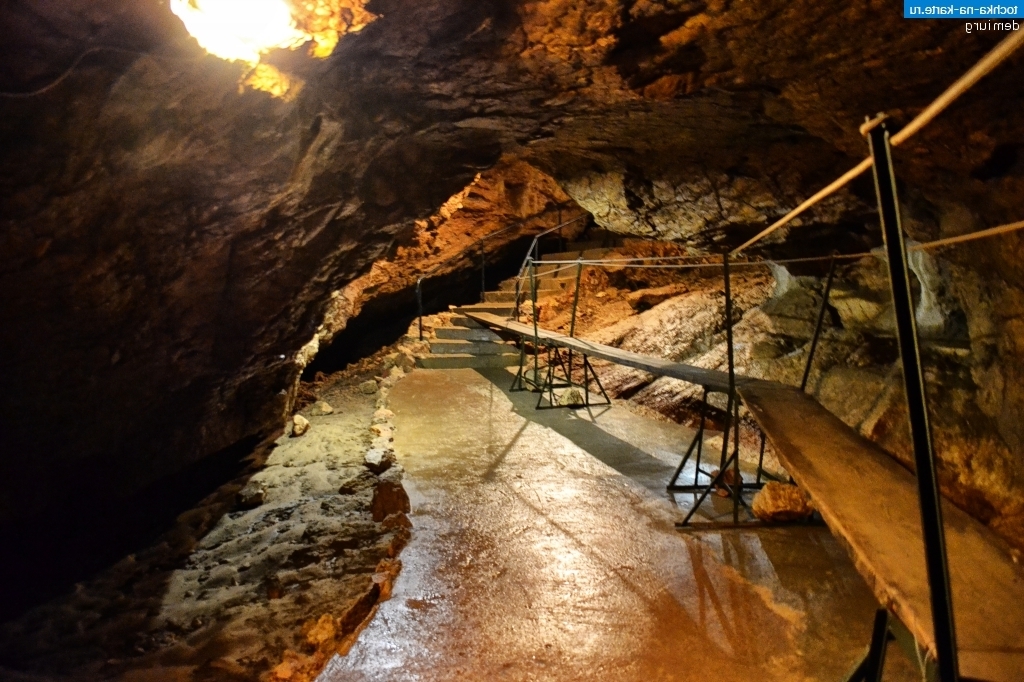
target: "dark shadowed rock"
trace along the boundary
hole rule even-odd
[[[410,500],[400,481],[392,478],[382,478],[375,489],[371,506],[373,519],[377,522],[383,521],[392,514],[407,514],[410,510]]]

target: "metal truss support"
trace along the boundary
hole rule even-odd
[[[706,387],[703,395],[700,428],[667,487],[670,492],[701,493],[683,520],[675,525],[679,530],[718,530],[726,527],[735,528],[757,525],[757,521],[740,524],[740,507],[748,508],[743,496],[745,491],[761,488],[760,464],[757,483],[747,483],[743,480],[739,465],[740,445],[740,401],[736,390],[733,327],[733,308],[729,258],[726,254],[723,259],[723,267],[725,302],[725,323],[729,377],[728,399],[722,436],[723,441],[717,474],[703,470],[700,464],[708,408],[707,397],[709,392]],[[711,492],[720,488],[727,490],[733,502],[731,523],[707,522],[691,524],[692,519]],[[679,484],[678,480],[695,449],[697,453],[696,468],[693,484]],[[731,469],[733,473],[731,482],[726,482],[727,472]],[[705,485],[700,482],[701,474],[710,480]],[[730,455],[730,437],[733,450]],[[763,460],[763,445],[762,441],[762,464]]]

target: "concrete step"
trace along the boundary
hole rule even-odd
[[[546,275],[549,275],[565,266],[554,264],[541,264],[536,267],[536,275],[539,279]],[[523,275],[528,278],[528,272]]]
[[[604,258],[612,249],[606,248],[595,248],[583,250],[546,254],[541,255],[541,261],[572,261],[581,258],[585,260],[596,260]],[[551,265],[552,269],[565,266]],[[539,265],[538,270],[546,266]]]
[[[450,324],[454,327],[462,327],[468,329],[486,329],[486,327],[464,315],[457,314],[452,316]]]
[[[566,245],[567,251],[583,252],[594,249],[600,249],[607,248],[602,241],[598,240],[593,241],[571,242]]]
[[[552,289],[564,290],[568,286],[570,287],[575,285],[576,278],[574,273],[568,276],[548,277],[538,281],[538,286],[545,284]]]
[[[489,291],[484,293],[484,302],[488,303],[507,302],[514,302],[515,298],[515,291]]]
[[[497,303],[483,303],[452,307],[451,311],[457,314],[464,314],[468,312],[489,313],[497,315],[508,315],[512,313],[515,307],[514,302],[499,302]],[[530,308],[529,302],[524,302],[520,304],[520,309],[524,311]]]
[[[515,299],[515,291],[495,291],[495,292],[485,292],[485,303],[514,303]],[[564,284],[554,283],[547,288],[542,288],[538,286],[537,295],[538,299],[556,295],[564,291]],[[530,289],[520,292],[520,302],[527,303],[531,296]]]
[[[544,254],[541,257],[540,261],[573,261],[580,257],[580,252],[576,251],[570,252],[563,252]],[[557,265],[551,265],[552,270],[560,266]],[[543,265],[539,265],[538,268],[543,267]]]
[[[450,324],[455,327],[474,329],[485,329],[484,326],[469,318],[461,315],[455,315],[450,318]]]
[[[544,278],[538,277],[536,281],[537,283],[538,291],[555,291],[560,290],[561,286],[551,280],[554,278]],[[516,283],[513,279],[502,282],[499,286],[500,291],[515,293]],[[529,291],[529,283],[528,279],[523,282],[522,291]]]
[[[435,329],[435,334],[436,338],[444,340],[453,340],[476,341],[497,342],[501,341],[501,337],[488,329],[480,328],[456,327],[440,327]]]
[[[453,369],[470,368],[475,369],[508,367],[517,365],[519,361],[519,353],[507,353],[499,355],[442,354],[438,355],[431,354],[418,357],[416,362],[418,367],[425,369]]]
[[[479,341],[448,339],[431,340],[430,347],[431,353],[437,355],[460,354],[483,355],[498,355],[510,352],[514,347],[505,344],[486,341]]]

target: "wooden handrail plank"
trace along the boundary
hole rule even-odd
[[[729,386],[728,373],[706,369],[642,355],[604,345],[591,342],[538,328],[536,336],[546,344],[571,349],[586,355],[655,374],[678,379],[702,386],[714,391],[728,392]],[[505,319],[495,314],[467,312],[467,316],[480,323],[495,328],[508,331],[528,339],[534,338],[534,330],[532,326]]]
[[[834,535],[843,542],[880,603],[891,609],[933,657],[935,652],[916,477],[877,445],[863,437],[799,389],[765,383],[748,383],[738,388],[742,399],[773,445],[781,463],[800,486],[808,492]],[[1024,570],[1013,561],[1007,547],[983,525],[944,499],[943,510],[961,673],[973,679],[1007,682],[1024,680]]]

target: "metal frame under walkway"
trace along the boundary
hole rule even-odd
[[[887,453],[826,410],[816,400],[799,389],[774,382],[736,376],[734,388],[767,437],[787,471],[811,495],[831,531],[846,545],[855,565],[884,607],[898,620],[886,620],[880,634],[909,632],[914,657],[934,660],[936,654],[916,479]],[[946,501],[943,505],[952,590],[954,597],[961,672],[965,678],[1006,682],[1024,680],[1024,595],[1024,570],[1012,560],[1009,550],[989,529]],[[483,325],[531,341],[696,384],[714,392],[729,391],[729,374],[646,356],[560,334],[485,313],[469,313],[470,318]]]

